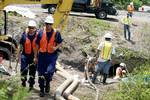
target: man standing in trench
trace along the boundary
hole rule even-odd
[[[44,97],[45,93],[49,93],[50,89],[50,81],[52,81],[52,78],[54,73],[56,69],[55,64],[56,66],[56,61],[58,56],[58,52],[57,51],[62,44],[62,39],[61,34],[52,27],[54,22],[54,20],[52,16],[47,16],[44,22],[45,22],[45,26],[43,30],[39,31],[39,34],[38,34],[36,42],[37,46],[36,45],[37,49],[35,50],[35,54],[34,58],[35,62],[37,61],[38,66],[37,70],[38,70],[39,81],[40,93],[40,97]],[[37,54],[38,52],[38,55]],[[38,57],[38,60],[37,58]]]
[[[106,83],[107,85],[106,80],[108,76],[110,67],[112,62],[111,61],[111,55],[114,54],[115,54],[115,49],[112,44],[112,36],[109,32],[104,35],[105,41],[100,43],[97,49],[96,56],[97,62],[98,62],[95,68],[95,71],[92,81],[94,84],[97,76],[100,72],[102,69],[103,75],[103,82],[104,86]]]

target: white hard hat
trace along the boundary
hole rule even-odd
[[[28,26],[36,27],[36,22],[34,20],[30,20],[28,24]]]
[[[104,36],[104,38],[108,38],[112,39],[112,35],[110,33],[106,33]]]
[[[125,67],[127,65],[124,63],[120,63],[120,66]]]
[[[54,21],[54,18],[51,16],[47,16],[45,19],[45,23],[52,23],[53,25]]]
[[[133,5],[133,2],[130,2],[130,5]]]

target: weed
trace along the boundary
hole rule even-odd
[[[4,24],[4,22],[3,17],[5,16],[0,16],[0,28],[1,30]],[[0,15],[4,14],[2,13],[4,12],[0,11]]]
[[[121,83],[119,87],[121,88],[115,92],[113,91],[114,92],[109,92],[108,95],[109,95],[108,97],[104,97],[104,100],[149,100],[150,94],[150,71],[149,73],[150,68],[149,65],[150,67],[149,61],[147,62],[138,68],[133,71],[134,75],[132,75],[126,79],[126,80]]]
[[[0,83],[0,96],[1,100],[23,100],[28,94],[29,96],[29,94],[26,88],[21,87],[18,83],[18,79],[13,78],[9,80],[6,80]]]
[[[101,33],[102,33],[106,30],[111,30],[112,28],[112,27],[109,23],[102,20],[96,19],[91,19],[87,21],[88,25],[92,27],[90,27],[90,32],[92,36],[96,36],[100,34]]]

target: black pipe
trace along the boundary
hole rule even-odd
[[[7,33],[7,12],[4,10],[3,9],[4,15],[4,35],[8,34]]]

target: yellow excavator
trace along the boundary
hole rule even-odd
[[[11,59],[10,54],[14,53],[17,48],[17,44],[14,39],[10,36],[7,35],[7,15],[6,11],[3,11],[4,10],[2,9],[8,5],[13,4],[57,4],[57,6],[55,12],[53,16],[55,20],[54,27],[55,28],[60,30],[61,31],[62,31],[65,25],[67,18],[69,15],[69,13],[71,10],[73,2],[73,0],[0,0],[0,10],[2,11],[4,12],[4,33],[1,33],[0,31],[0,52],[2,52],[7,59]],[[72,95],[72,94],[75,90],[77,87],[79,83],[79,80],[76,75],[76,78],[74,78],[68,73],[63,69],[61,68],[59,64],[57,64],[57,73],[58,73],[66,79],[63,84],[60,85],[57,89],[55,93],[55,99],[58,100],[66,100],[63,98],[67,98],[67,100],[80,100]],[[98,92],[96,88],[97,93],[96,96],[96,100],[98,100]],[[0,17],[1,19],[1,15]],[[11,60],[10,61],[11,63]]]
[[[61,32],[62,31],[64,27],[68,16],[70,11],[71,11],[72,6],[73,2],[73,0],[0,0],[0,10],[4,12],[4,31],[2,34],[1,30],[3,29],[0,29],[0,52],[2,52],[2,53],[4,57],[4,58],[9,59],[11,58],[11,54],[15,53],[16,47],[17,49],[17,44],[15,40],[15,39],[11,38],[13,37],[9,35],[8,37],[7,33],[7,15],[6,11],[3,10],[3,8],[9,5],[14,4],[57,4],[57,7],[55,12],[53,16],[55,20],[54,27],[54,28],[58,28]]]

